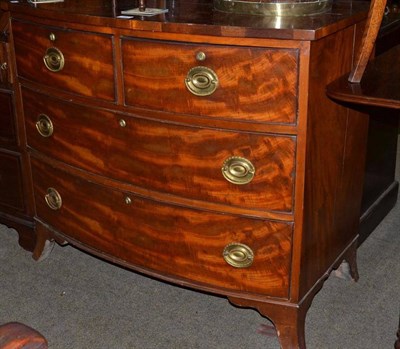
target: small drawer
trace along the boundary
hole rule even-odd
[[[293,209],[293,199],[296,138],[292,136],[285,136],[229,131],[175,124],[116,114],[102,110],[98,110],[43,96],[25,89],[23,90],[26,127],[29,146],[49,156],[94,173],[120,180],[148,189],[194,199],[235,206],[260,211],[277,211],[291,213]]]
[[[13,95],[11,91],[4,91],[0,90],[0,145],[17,145],[17,140],[15,128],[14,106],[13,99]]]
[[[258,293],[274,297],[288,298],[292,237],[292,223],[267,221],[207,212],[165,204],[155,201],[137,197],[132,194],[105,187],[86,181],[32,158],[34,189],[37,215],[43,222],[52,226],[62,233],[90,248],[129,264],[167,277],[184,279],[196,283],[228,290]],[[232,259],[239,263],[235,266],[231,265]]]
[[[6,153],[0,152],[0,206],[4,207],[3,211],[7,211],[7,209],[11,209],[13,213],[16,210],[22,212],[25,210],[23,187],[21,165],[21,160],[19,155],[14,155]]]
[[[12,23],[18,75],[23,78],[51,87],[82,95],[111,101],[115,101],[115,89],[113,57],[113,38],[109,35],[102,35],[86,32],[68,30],[15,20]]]
[[[202,116],[214,118],[221,118],[238,121],[292,124],[296,122],[297,112],[298,74],[298,51],[294,49],[285,49],[184,44],[132,39],[127,38],[122,41],[123,75],[127,105]]]

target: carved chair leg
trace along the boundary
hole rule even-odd
[[[363,35],[360,49],[357,56],[353,69],[350,74],[348,81],[352,83],[359,83],[361,80],[371,55],[373,50],[374,46],[382,20],[384,13],[386,5],[386,0],[372,0],[371,3],[366,25]]]

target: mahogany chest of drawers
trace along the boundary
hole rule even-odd
[[[233,304],[254,307],[274,322],[283,348],[305,348],[304,329],[305,315],[313,297],[331,271],[345,259],[350,263],[352,276],[357,278],[355,257],[362,185],[365,143],[368,121],[366,117],[331,102],[325,95],[325,85],[350,69],[354,50],[358,43],[366,8],[344,6],[336,19],[325,18],[326,26],[310,30],[263,27],[257,20],[246,28],[210,23],[188,23],[181,9],[182,20],[174,23],[162,18],[129,21],[116,18],[117,8],[109,15],[104,1],[92,1],[84,6],[65,0],[63,10],[53,4],[39,5],[0,3],[10,14],[18,96],[30,169],[25,173],[31,183],[37,241],[33,257],[41,258],[47,241],[68,242],[109,260],[167,281],[226,296]],[[193,6],[201,13],[212,10],[209,0]],[[84,16],[86,6],[95,13]]]

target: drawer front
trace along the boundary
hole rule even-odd
[[[0,91],[0,144],[7,145],[11,144],[14,145],[17,143],[15,129],[14,109],[13,102],[13,96],[11,92],[6,92]]]
[[[132,265],[154,271],[165,276],[184,278],[195,282],[225,289],[265,294],[275,297],[287,298],[290,274],[292,224],[244,218],[229,215],[217,214],[168,205],[130,195],[130,202],[126,199],[129,194],[94,184],[47,165],[32,158],[35,199],[38,217],[69,237],[109,256],[115,257]],[[251,265],[241,268],[232,267],[224,260],[223,253],[226,246],[234,242],[244,244],[252,250],[254,258]],[[61,207],[57,209],[48,208],[45,196],[50,194],[52,203],[59,202]],[[57,202],[54,191],[49,192],[49,188],[55,189],[60,196]]]
[[[5,210],[6,212],[8,207],[13,212],[16,210],[23,212],[25,208],[24,202],[23,187],[22,179],[21,174],[21,160],[19,156],[0,152],[0,205],[6,208]]]
[[[239,47],[228,47],[213,45],[196,45],[128,39],[122,41],[123,70],[126,104],[135,106],[205,116],[247,121],[278,123],[295,123],[297,112],[298,52],[294,49],[274,49]]]
[[[13,33],[16,57],[18,76],[43,84],[47,86],[90,97],[115,101],[115,90],[113,60],[113,41],[111,36],[61,29],[62,28],[49,27],[13,20]]]
[[[43,99],[37,94],[23,90],[28,144],[36,150],[75,166],[92,172],[154,190],[194,199],[214,202],[257,210],[269,210],[291,212],[293,207],[294,165],[294,157],[296,142],[294,137],[228,131],[179,125],[127,116],[122,117],[113,113],[84,107],[50,98]],[[44,116],[52,121],[52,136],[42,137],[37,130],[37,122]],[[241,173],[236,173],[237,184],[234,178],[225,178],[222,170],[224,163],[229,173],[225,172],[225,176],[240,170],[246,171],[247,164],[254,166],[254,171],[248,170],[248,177],[241,178]],[[241,183],[241,179],[250,181],[246,184]]]

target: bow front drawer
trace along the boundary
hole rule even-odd
[[[111,101],[115,101],[115,89],[113,55],[113,40],[112,36],[79,31],[67,30],[55,27],[49,27],[22,21],[14,20],[12,24],[18,75],[23,78],[51,87],[86,96]]]
[[[126,38],[122,42],[123,73],[126,99],[126,104],[141,107],[238,121],[294,124],[297,116],[298,54],[297,49],[271,48],[243,47],[171,43]]]
[[[273,210],[291,213],[293,209],[293,197],[296,137],[279,135],[224,130],[176,124],[153,120],[86,107],[52,98],[23,89],[27,137],[29,146],[45,154],[77,167],[103,176],[120,180],[148,189],[192,199],[206,201],[261,211]]]
[[[189,282],[227,290],[251,292],[287,299],[290,276],[290,266],[292,242],[292,223],[275,222],[214,213],[166,204],[134,196],[133,194],[95,184],[82,179],[32,158],[35,199],[38,218],[62,233],[66,231],[68,238],[115,260],[121,261],[133,267],[142,268],[165,277],[183,279]]]

